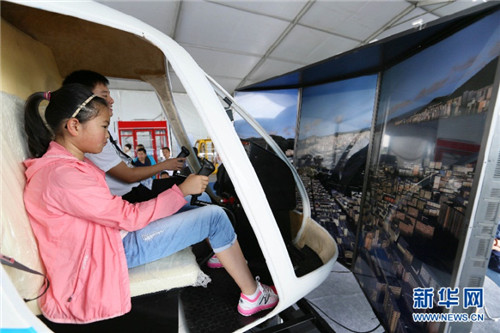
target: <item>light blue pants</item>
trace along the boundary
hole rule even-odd
[[[128,266],[130,268],[160,259],[170,255],[187,247],[208,238],[215,253],[220,252],[232,246],[236,240],[236,235],[229,219],[224,211],[221,207],[214,205],[210,205],[204,207],[189,209],[161,219],[152,222],[144,228],[127,234],[123,240],[124,247]]]

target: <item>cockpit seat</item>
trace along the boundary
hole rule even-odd
[[[23,115],[24,101],[17,97],[0,91],[1,111],[0,131],[2,139],[1,144],[1,206],[0,210],[1,214],[0,253],[13,259],[22,264],[40,272],[44,272],[43,266],[39,257],[37,245],[23,204],[23,192],[25,181],[23,161],[29,156],[23,126]],[[131,296],[137,296],[177,288],[188,286],[206,285],[210,280],[201,270],[191,249],[187,248],[163,259],[148,264],[129,269]],[[21,297],[26,298],[33,298],[37,296],[44,281],[43,277],[25,272],[8,266],[3,266]],[[31,311],[36,315],[42,314],[35,300],[27,303]]]

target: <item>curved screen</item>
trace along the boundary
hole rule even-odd
[[[464,242],[469,224],[467,213],[471,210],[478,157],[482,146],[483,134],[488,131],[487,117],[493,110],[492,94],[500,49],[500,12],[484,18],[385,71],[382,76],[378,109],[375,124],[373,146],[366,189],[363,223],[354,271],[371,303],[392,333],[403,327],[409,331],[432,331],[441,325],[436,322],[418,323],[411,318],[414,312],[447,312],[437,291],[454,285],[460,259],[460,244]],[[415,310],[414,290],[432,290],[436,292],[435,297],[423,310]]]

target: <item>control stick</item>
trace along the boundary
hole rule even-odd
[[[201,161],[201,167],[197,174],[199,175],[208,176],[214,172],[215,168],[214,164],[205,158]],[[191,201],[191,205],[206,205],[207,203],[200,201],[198,201],[198,197],[201,193],[200,194],[192,195]]]
[[[190,155],[190,151],[184,146],[181,147],[181,152],[178,154],[176,158],[184,158],[189,156]],[[179,171],[174,171],[173,175],[175,176],[179,175]]]
[[[189,150],[184,146],[181,147],[181,152],[178,154],[176,158],[181,158],[189,156],[190,154]]]

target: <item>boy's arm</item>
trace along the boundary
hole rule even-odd
[[[180,170],[184,167],[185,158],[172,158],[154,165],[137,168],[131,168],[126,165],[123,161],[107,171],[109,175],[124,182],[131,183],[140,181],[146,179],[155,175],[164,170]]]

